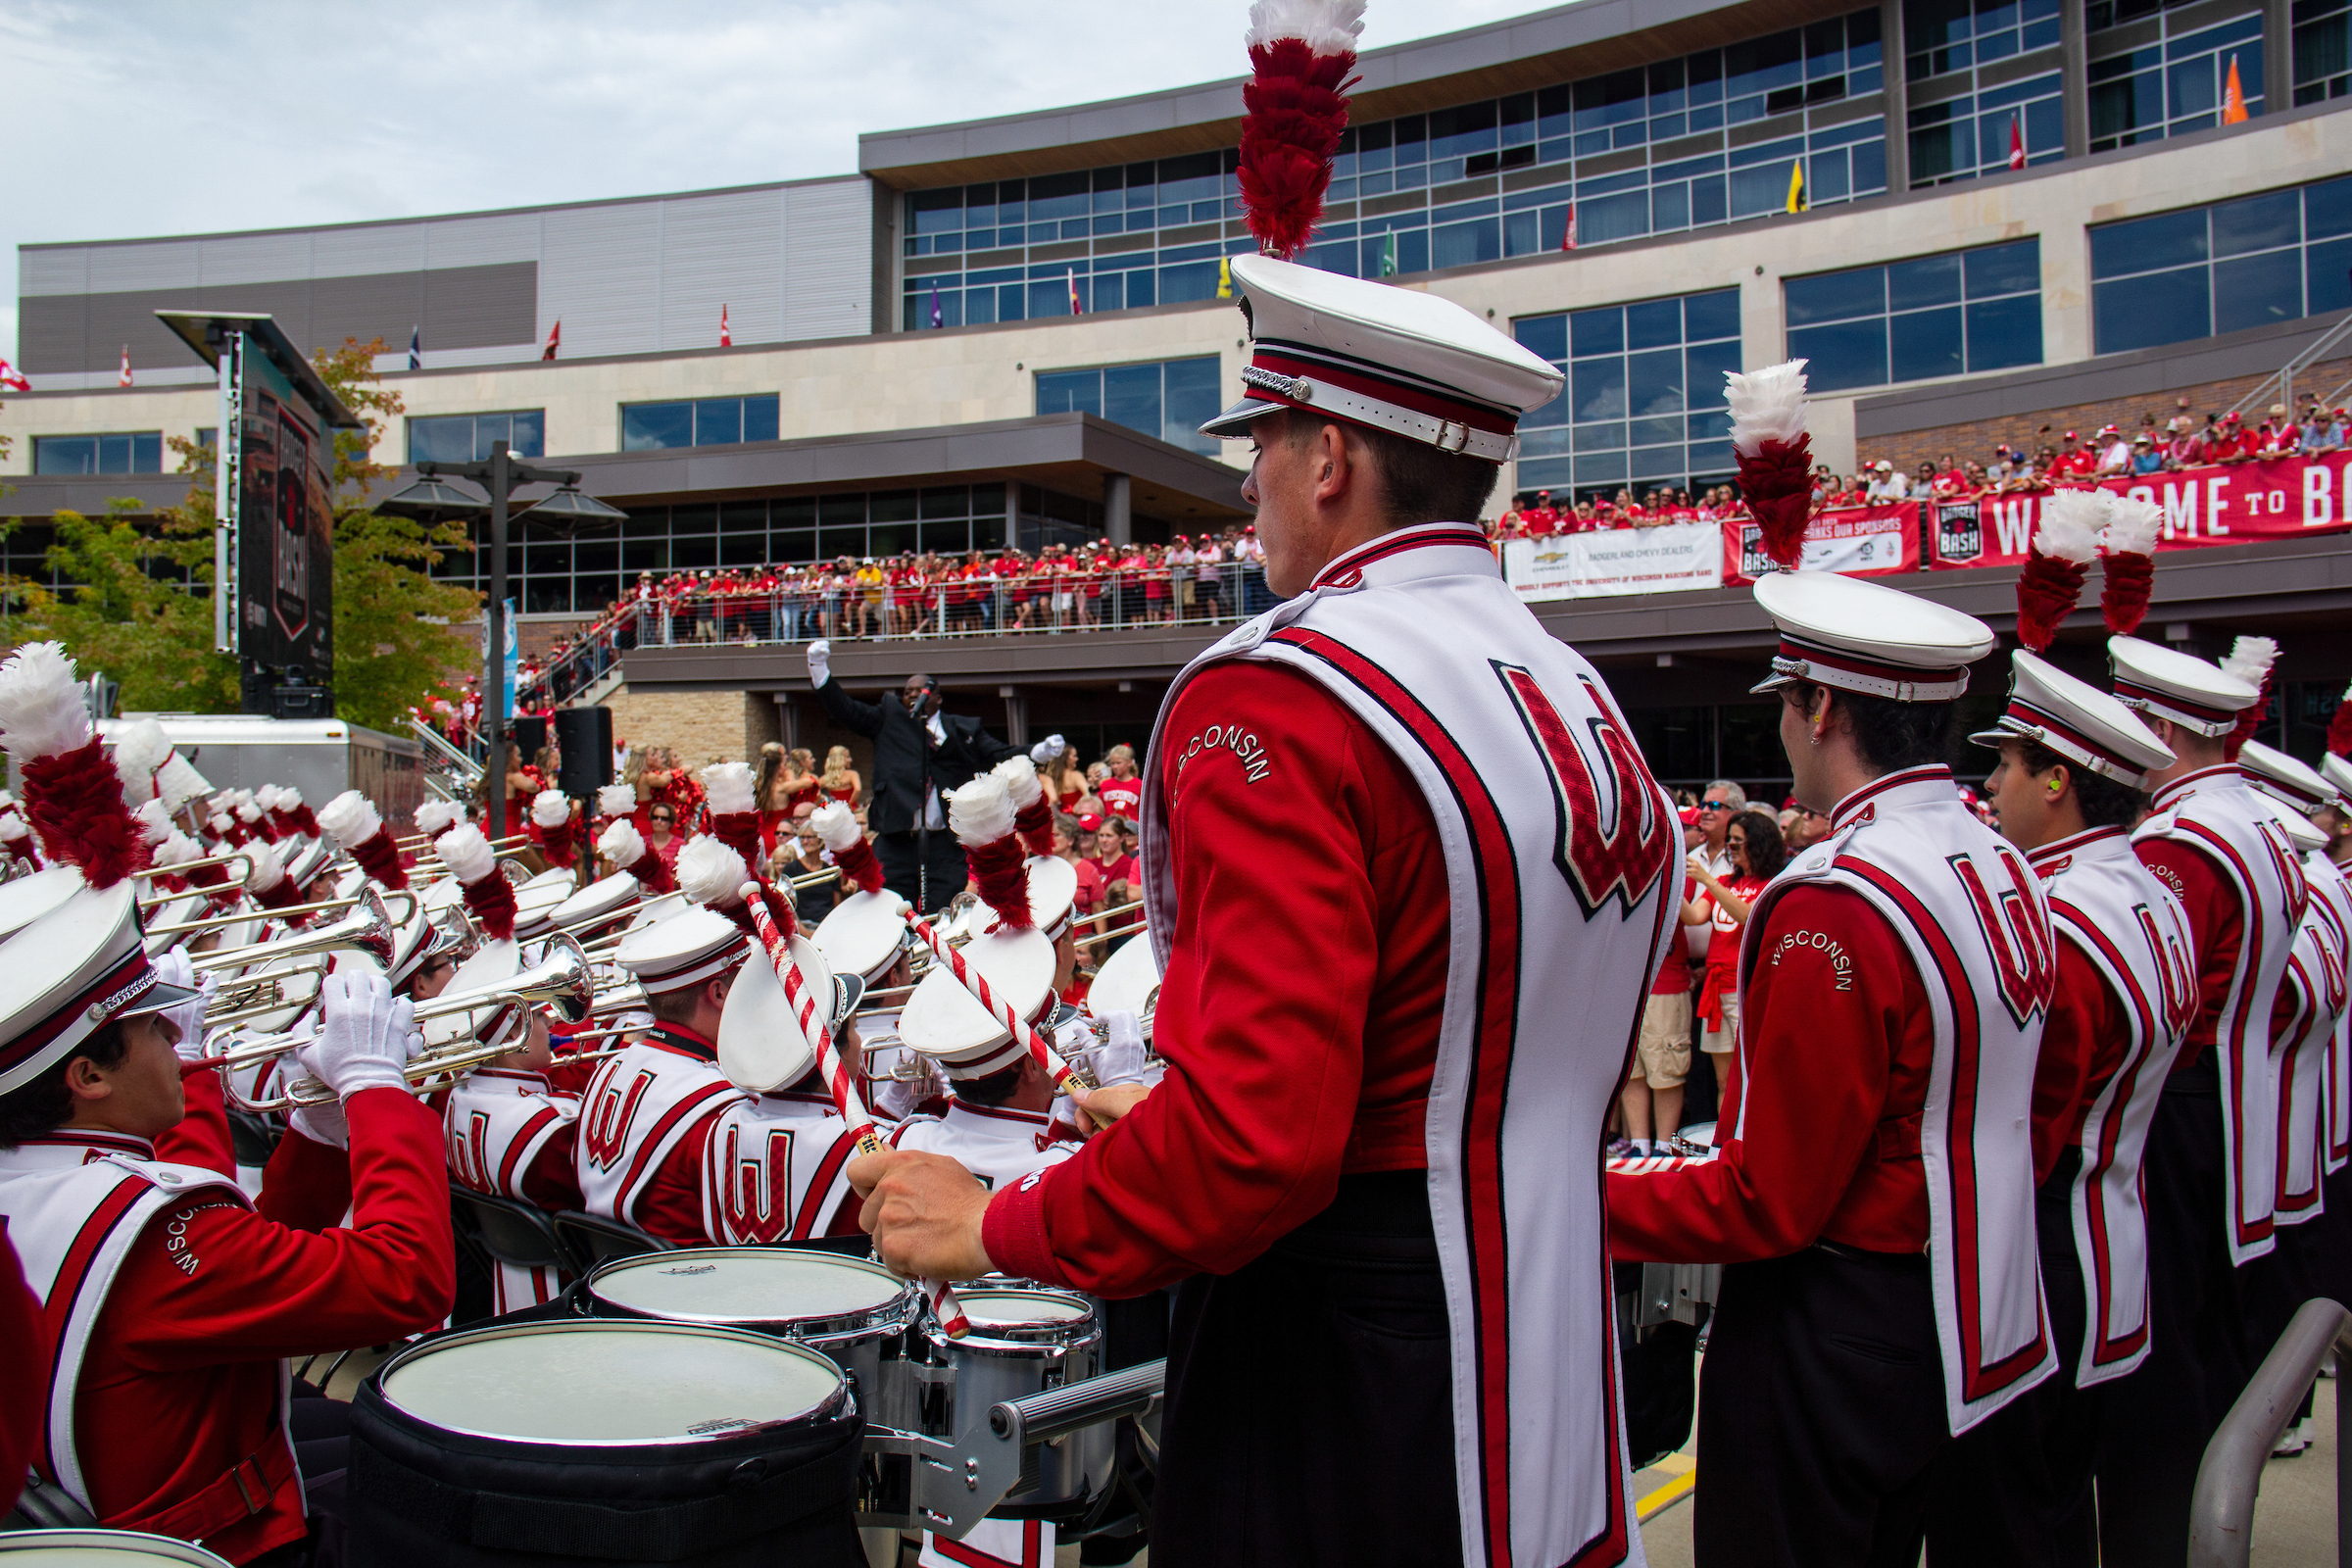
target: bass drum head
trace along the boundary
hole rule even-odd
[[[586,1292],[599,1302],[637,1316],[674,1322],[720,1324],[776,1324],[827,1322],[885,1313],[905,1299],[910,1287],[877,1263],[841,1254],[808,1250],[714,1248],[644,1254],[615,1260],[598,1269],[585,1283]]]
[[[202,1565],[206,1568],[229,1568],[224,1558],[183,1541],[143,1533],[90,1529],[73,1529],[0,1534],[0,1562],[11,1568],[156,1568],[160,1565]]]
[[[431,1428],[479,1438],[573,1447],[694,1444],[818,1418],[841,1402],[844,1379],[829,1358],[779,1340],[724,1329],[642,1321],[548,1322],[452,1336],[423,1343],[389,1362],[378,1376],[385,1402]]]

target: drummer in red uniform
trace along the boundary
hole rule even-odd
[[[1597,1180],[1602,1132],[1675,912],[1678,825],[1597,673],[1516,604],[1476,523],[1523,414],[1557,395],[1559,372],[1450,302],[1252,255],[1229,263],[1256,337],[1241,402],[1204,428],[1257,443],[1250,482],[1272,591],[1290,602],[1208,651],[1171,688],[1146,758],[1142,882],[1162,978],[1153,1031],[1166,1078],[1075,1156],[990,1194],[942,1154],[866,1155],[851,1167],[882,1256],[901,1272],[964,1278],[993,1268],[1118,1298],[1178,1283],[1152,1555],[1162,1564],[1605,1563],[1634,1550]],[[1107,1120],[1139,1098],[1133,1087],[1082,1096],[1080,1109]]]

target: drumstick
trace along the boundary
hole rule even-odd
[[[743,894],[759,937],[795,1009],[804,1034],[814,1043],[819,1066],[837,1108],[855,1135],[859,1154],[889,1153],[889,1146],[882,1141],[827,1028],[817,1017],[814,993],[790,954],[788,943],[776,925],[759,886],[747,883]],[[920,1283],[941,1324],[951,1338],[964,1338],[970,1326],[948,1281],[924,1280]]]
[[[1063,1094],[1073,1085],[1085,1090],[1097,1087],[1078,1074],[1020,1014],[995,996],[986,979],[966,962],[960,954],[936,933],[935,929],[907,914],[908,923],[937,956],[949,963],[956,979],[1013,1035]]]

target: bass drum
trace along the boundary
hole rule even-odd
[[[548,1319],[469,1329],[418,1342],[392,1357],[363,1388],[354,1404],[347,1512],[350,1562],[357,1568],[431,1563],[466,1568],[561,1562],[648,1561],[730,1568],[784,1562],[857,1568],[864,1562],[853,1511],[863,1423],[839,1369],[819,1352],[773,1338],[730,1329],[659,1322]]]
[[[7,1568],[171,1568],[174,1565],[199,1565],[203,1568],[230,1568],[225,1559],[200,1547],[176,1539],[141,1533],[91,1529],[68,1529],[0,1534],[0,1564]]]

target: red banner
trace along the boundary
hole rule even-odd
[[[1921,569],[1919,506],[1905,503],[1816,514],[1807,524],[1799,569],[1835,571],[1852,575],[1876,575],[1913,572]],[[1771,565],[1761,551],[1759,526],[1751,519],[1726,520],[1723,530],[1725,556],[1723,575],[1726,585],[1750,583]]]
[[[2161,507],[2166,517],[2157,550],[2170,551],[2292,538],[2352,530],[2352,454],[2337,452],[2321,456],[2205,467],[2102,482],[2100,488],[2132,495]],[[1952,568],[2022,564],[2038,521],[2043,495],[2029,493],[1923,503],[1929,567]],[[1845,517],[1863,514],[1839,512],[1827,516]]]

